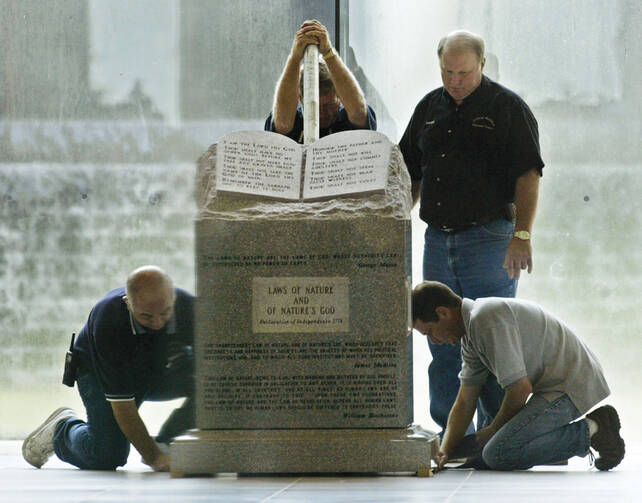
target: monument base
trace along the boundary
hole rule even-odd
[[[430,474],[431,459],[436,459],[439,445],[439,436],[416,425],[401,429],[310,429],[284,430],[192,430],[187,434],[177,438],[171,445],[171,477],[177,477],[223,473],[267,474],[272,473],[357,473],[408,472],[423,475]]]

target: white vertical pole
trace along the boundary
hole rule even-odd
[[[304,144],[310,144],[319,139],[319,95],[318,72],[318,65],[319,53],[317,45],[311,44],[306,47],[304,54],[304,99],[303,108],[304,130]]]

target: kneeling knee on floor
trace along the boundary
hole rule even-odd
[[[487,445],[482,452],[482,457],[486,465],[493,470],[498,470],[505,471],[514,469],[514,463],[509,459],[507,459],[507,453],[496,447],[498,446]]]
[[[92,461],[90,469],[112,471],[116,469],[120,466],[124,466],[127,461],[130,449],[112,450],[105,450],[97,452],[93,460]]]

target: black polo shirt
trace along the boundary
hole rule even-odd
[[[158,334],[150,333],[132,317],[123,299],[125,288],[121,287],[111,291],[93,307],[89,315],[88,320],[76,339],[74,350],[80,361],[80,372],[92,371],[97,375],[107,400],[129,400],[142,397],[154,382],[162,377],[170,358],[187,346],[193,346],[194,326],[194,317],[193,313],[194,297],[180,288],[176,288],[176,299],[173,316],[166,326],[164,333]]]
[[[436,228],[458,228],[483,220],[486,216],[500,214],[509,203],[514,202],[515,185],[517,177],[534,168],[541,173],[544,165],[540,153],[537,122],[527,104],[515,93],[483,76],[479,87],[458,106],[444,88],[439,88],[426,95],[417,106],[399,145],[412,180],[422,180],[420,218]]]
[[[341,104],[335,121],[327,128],[321,128],[319,134],[319,138],[335,133],[352,130],[364,129],[376,131],[377,125],[375,111],[367,104],[368,125],[364,128],[356,126],[349,121],[345,108]],[[304,144],[304,126],[302,108],[300,104],[297,108],[296,116],[293,127],[291,131],[285,135],[301,144]],[[271,112],[265,121],[264,130],[274,132],[274,126],[272,114]]]

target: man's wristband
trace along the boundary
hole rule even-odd
[[[326,61],[336,56],[336,54],[333,48],[330,48],[327,52],[322,55],[323,59]]]

